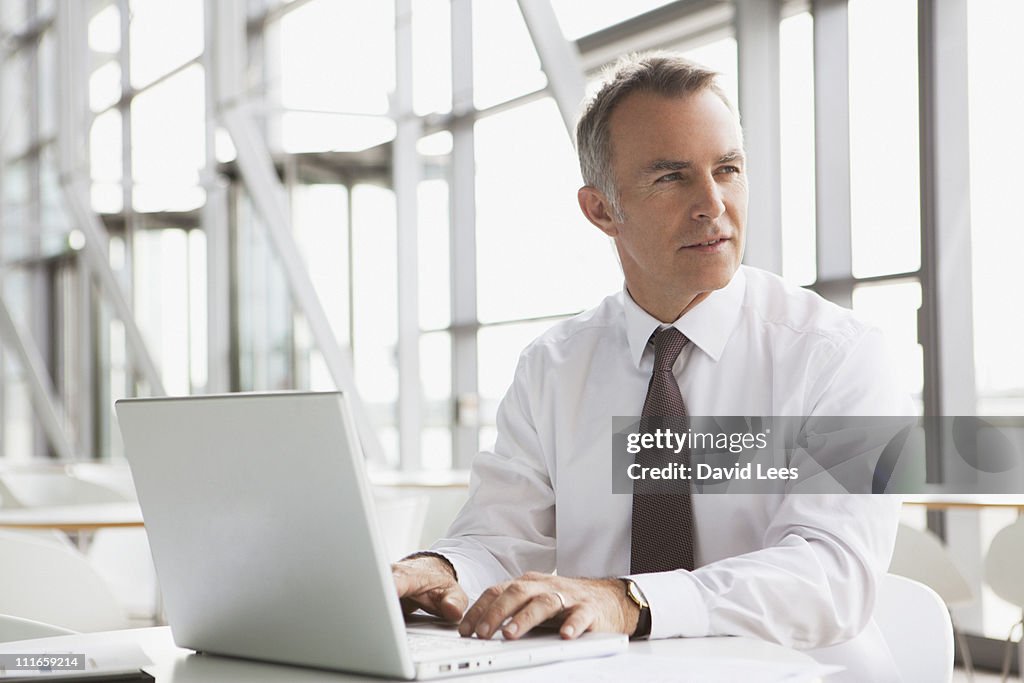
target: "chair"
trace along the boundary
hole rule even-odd
[[[950,681],[952,676],[954,647],[952,623],[945,604],[937,593],[926,585],[902,576],[887,573],[879,583],[874,612],[874,619],[884,637],[903,680],[909,683],[925,682],[934,683]]]
[[[88,632],[126,628],[128,624],[109,588],[79,551],[50,542],[41,541],[26,535],[0,531],[0,610],[1,614],[52,624],[77,631]]]
[[[1024,583],[1021,579],[1021,569],[1024,565],[1024,517],[1002,529],[994,536],[985,558],[984,569],[985,580],[997,596],[1016,606],[1024,608]],[[1012,625],[1007,640],[1002,670],[1002,681],[1006,681],[1008,672],[1013,633],[1018,624],[1024,623],[1023,619]]]
[[[64,635],[72,635],[77,632],[49,624],[19,617],[0,614],[0,643]]]
[[[969,584],[938,537],[929,531],[916,528],[900,523],[889,572],[924,584],[935,591],[948,608],[973,602],[975,597]],[[973,663],[970,651],[963,633],[959,630],[953,620],[954,635],[960,648],[969,680],[973,682]]]
[[[0,474],[0,493],[4,493],[4,507],[30,507],[97,504],[102,503],[129,502],[135,499],[106,486],[69,475],[63,471],[11,471]]]
[[[133,501],[137,499],[133,479],[127,463],[113,462],[86,461],[73,463],[65,465],[65,470],[68,475],[76,479],[100,485],[121,495],[124,499]]]

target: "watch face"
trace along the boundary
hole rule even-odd
[[[638,586],[633,581],[629,581],[627,585],[630,598],[640,606],[642,607],[646,607],[647,603]]]

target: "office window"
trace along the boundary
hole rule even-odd
[[[389,463],[395,466],[398,462],[398,438],[395,412],[398,396],[398,373],[396,351],[398,335],[397,284],[397,232],[394,195],[391,190],[368,184],[357,184],[352,191],[352,250],[357,257],[353,264],[353,312],[352,345],[356,385],[382,440],[382,445]]]
[[[551,319],[489,326],[481,328],[478,334],[479,382],[478,386],[480,399],[479,410],[481,423],[489,428],[494,425],[498,405],[511,384],[519,357],[526,346],[545,331],[557,323],[561,319]],[[486,433],[482,430],[481,443],[485,444],[488,440],[493,443],[493,432]]]
[[[809,285],[816,279],[816,253],[814,107],[813,20],[810,14],[805,12],[783,20],[780,25],[781,150],[782,232],[782,276],[797,285]]]
[[[247,192],[240,187],[237,191],[234,226],[235,239],[237,322],[237,387],[243,391],[278,390],[293,388],[293,313],[289,292],[282,270],[268,242],[266,229]]]
[[[612,244],[607,237],[585,219],[578,206],[576,192],[582,184],[576,156],[554,101],[548,98],[481,119],[476,125],[476,152],[478,313],[482,323],[579,312],[596,305],[605,295],[621,289],[622,278]]]
[[[1024,319],[1013,308],[1024,286],[1019,260],[1024,251],[1024,232],[1013,204],[1024,183],[1024,172],[1017,160],[1024,156],[1024,131],[1019,122],[1024,119],[1024,91],[1008,82],[1007,66],[1019,60],[1017,28],[1024,22],[1024,5],[990,0],[973,0],[968,5],[968,62],[970,122],[972,292],[973,296],[975,364],[979,414],[1024,414],[1024,355],[1020,351],[1019,341],[1024,335]]]
[[[423,428],[421,436],[421,447],[423,469],[449,469],[452,463],[452,442],[451,438],[452,408],[451,383],[452,379],[451,336],[449,332],[444,331],[424,334],[420,336],[420,375],[423,404]]]
[[[917,56],[917,13],[915,0],[898,0],[882,3],[865,0],[850,0],[849,5],[852,261],[854,277],[863,277],[913,271],[920,267],[920,199]]]
[[[349,227],[347,223],[349,196],[344,186],[332,184],[297,184],[291,190],[292,227],[295,238],[314,286],[332,329],[340,344],[348,346],[351,335],[349,289]]]
[[[132,86],[136,88],[144,87],[159,77],[168,73],[200,55],[203,49],[204,17],[202,0],[176,0],[172,3],[161,0],[131,0],[129,32]],[[113,38],[109,34],[114,21],[105,18],[97,30],[105,44],[113,44]]]
[[[117,54],[121,47],[121,35],[120,26],[121,18],[118,6],[112,2],[95,13],[89,22],[87,37],[89,47],[92,51],[112,56]]]
[[[516,0],[490,0],[486,3],[473,3],[473,91],[474,103],[477,108],[483,109],[544,87],[547,81]]]
[[[279,50],[281,106],[288,109],[385,115],[388,111],[388,93],[394,92],[394,2],[357,3],[328,0],[313,0],[288,12],[280,20]]]
[[[90,176],[92,180],[92,206],[95,211],[103,213],[116,213],[123,209],[123,193],[121,184],[123,173],[122,144],[122,118],[119,110],[111,109],[101,114],[94,119],[90,132],[89,150],[90,154]]]
[[[903,387],[907,393],[913,394],[918,402],[918,414],[923,410],[920,401],[923,384],[923,350],[918,342],[917,325],[917,311],[921,305],[921,286],[917,281],[858,285],[853,291],[852,303],[854,312],[863,319],[879,327],[884,333]]]
[[[201,368],[205,374],[205,334],[205,307],[198,303],[205,300],[205,265],[205,251],[199,241],[202,237],[190,239],[189,233],[181,229],[153,229],[138,231],[134,239],[135,315],[156,363],[160,369],[165,389],[169,395],[186,395],[205,382],[205,376],[198,376]],[[197,362],[200,355],[204,360]]]
[[[418,190],[418,214],[419,326],[424,329],[436,329],[447,327],[451,320],[450,232],[449,215],[449,185],[446,180],[437,179],[420,182]]]
[[[205,163],[205,141],[204,74],[201,65],[192,65],[137,95],[131,103],[131,153],[133,169],[133,203],[135,210],[145,212],[194,209],[205,203],[205,190],[199,186],[199,172]]]

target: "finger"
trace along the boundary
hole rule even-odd
[[[503,634],[505,638],[514,640],[521,637],[535,627],[549,619],[557,617],[563,613],[562,601],[554,591],[548,591],[533,596],[522,608],[517,611],[509,622],[503,629]]]
[[[570,610],[566,616],[560,629],[560,634],[563,639],[573,639],[577,638],[592,627],[596,618],[596,612],[585,606],[581,605]]]
[[[480,618],[476,627],[476,633],[482,638],[488,638],[502,628],[506,621],[523,609],[545,589],[532,582],[517,580],[509,584],[501,594],[489,605]]]
[[[468,609],[463,617],[458,630],[461,635],[467,637],[478,631],[478,627],[481,623],[481,619],[485,614],[495,600],[499,598],[509,584],[503,583],[494,585],[485,590],[474,604]]]
[[[436,614],[451,622],[459,622],[462,618],[468,606],[468,597],[461,587],[456,583],[449,587],[439,592],[438,599],[435,604],[437,609]]]

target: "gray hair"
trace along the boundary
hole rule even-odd
[[[735,114],[735,109],[716,80],[718,73],[667,51],[627,55],[617,61],[607,72],[604,85],[585,105],[576,129],[577,150],[584,182],[602,192],[609,200],[613,214],[617,220],[623,220],[618,191],[612,169],[612,150],[610,130],[611,116],[617,106],[631,93],[640,92],[676,97],[707,90],[714,91]]]

